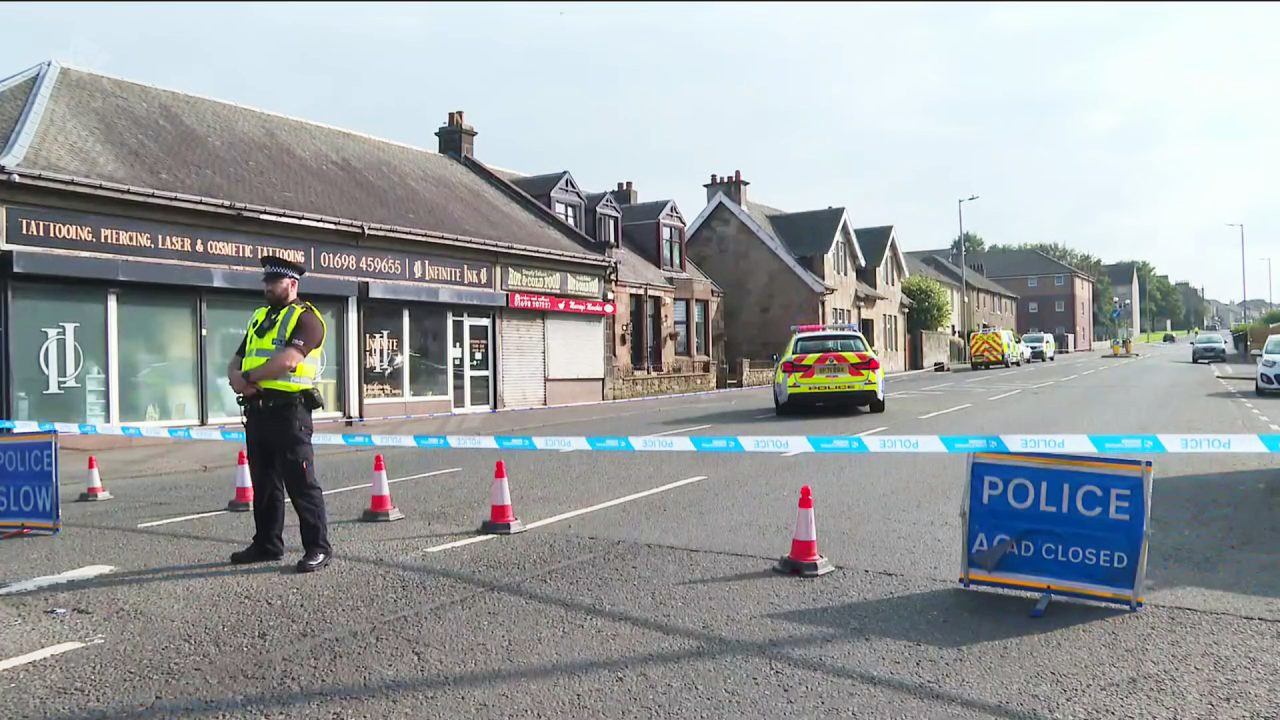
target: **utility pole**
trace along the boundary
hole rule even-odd
[[[962,305],[961,334],[967,348],[968,342],[968,329],[970,324],[969,311],[970,305],[967,287],[966,241],[963,222],[963,203],[980,199],[976,194],[969,197],[958,199],[957,203],[959,227],[960,261],[962,276],[962,284],[961,299]]]
[[[1240,231],[1242,271],[1242,303],[1243,321],[1247,326],[1248,322],[1248,312],[1247,279],[1245,253],[1245,246],[1244,223],[1226,223],[1230,227],[1238,227]]]

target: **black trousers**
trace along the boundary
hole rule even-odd
[[[283,533],[286,489],[299,519],[302,544],[306,552],[331,552],[327,534],[327,520],[322,490],[315,478],[311,411],[293,398],[282,399],[276,397],[261,401],[250,401],[246,408],[245,422],[248,460],[254,492],[253,508],[256,532],[252,543],[262,550],[274,554],[282,554],[284,550]]]

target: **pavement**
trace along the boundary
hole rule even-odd
[[[81,455],[64,451],[62,534],[0,542],[0,662],[44,649],[49,655],[0,671],[0,706],[7,717],[40,718],[812,717],[937,718],[1276,718],[1280,700],[1280,480],[1269,455],[1156,455],[1146,607],[1139,611],[1056,599],[1043,619],[1030,619],[1031,594],[960,589],[956,583],[963,455],[735,455],[384,449],[394,500],[407,519],[379,525],[356,521],[367,504],[372,451],[333,447],[321,453],[316,468],[325,487],[336,559],[320,574],[296,575],[297,521],[289,512],[286,561],[243,568],[225,562],[253,533],[250,514],[221,513],[233,489],[234,445],[178,442],[99,452],[111,502],[73,503],[83,484]],[[1137,359],[1109,359],[1083,352],[1020,368],[921,374],[891,380],[885,414],[825,412],[775,418],[768,389],[405,423],[395,431],[422,433],[606,435],[743,435],[1274,432],[1280,418],[1280,397],[1253,397],[1250,362],[1192,366],[1186,344],[1141,346]],[[789,545],[799,485],[813,486],[821,550],[838,571],[814,580],[778,576],[769,569]],[[478,537],[496,459],[506,460],[517,514],[533,529],[512,537]],[[5,595],[5,585],[95,566],[111,566],[106,573]]]

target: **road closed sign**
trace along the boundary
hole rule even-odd
[[[1153,464],[1147,461],[1056,455],[1030,455],[975,453],[971,458],[962,510],[963,542],[961,581],[966,587],[973,584],[1071,596],[1126,604],[1135,609],[1141,604],[1146,562]]]
[[[53,433],[30,433],[0,436],[0,534],[9,529],[17,529],[32,532],[55,533],[60,529],[60,511],[57,466],[57,436]]]

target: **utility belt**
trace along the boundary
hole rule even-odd
[[[315,387],[298,392],[286,392],[268,389],[261,390],[252,397],[237,396],[237,403],[247,410],[255,410],[264,411],[283,408],[291,408],[299,405],[310,411],[315,411],[324,407],[323,397]]]

